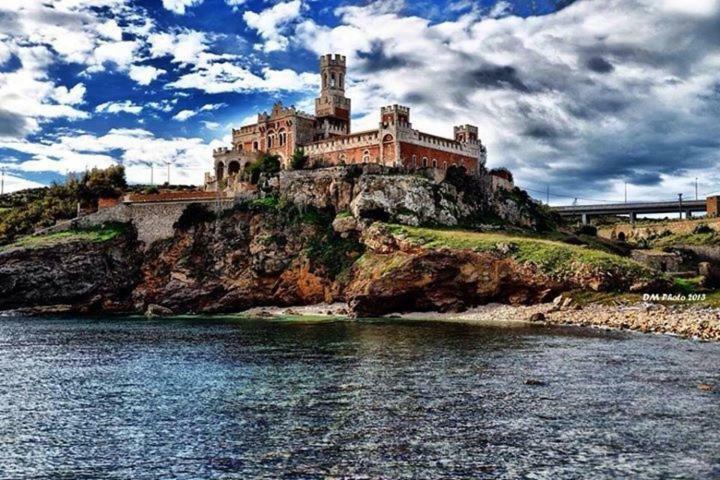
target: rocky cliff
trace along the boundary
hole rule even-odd
[[[172,237],[138,249],[137,234],[131,227],[122,235],[100,244],[74,240],[30,248],[13,248],[0,253],[0,309],[29,308],[84,312],[144,312],[150,309],[179,313],[234,312],[256,306],[276,305],[285,306],[345,300],[357,315],[378,315],[397,311],[420,310],[455,311],[492,301],[521,304],[543,301],[567,289],[644,289],[652,275],[634,262],[602,252],[590,252],[583,247],[516,235],[438,229],[438,225],[479,225],[502,218],[506,201],[516,202],[517,208],[504,210],[517,224],[534,225],[542,219],[533,205],[523,204],[522,199],[499,199],[480,182],[459,177],[439,179],[337,168],[308,172],[288,172],[263,184],[267,196],[239,204],[218,214],[198,205],[189,206],[178,220]],[[429,229],[411,227],[420,224],[434,226]]]

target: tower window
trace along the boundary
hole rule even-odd
[[[428,166],[428,158],[423,156],[422,163],[423,168],[427,168]]]
[[[335,88],[336,86],[336,78],[335,73],[331,73],[331,79],[330,84],[331,88]]]

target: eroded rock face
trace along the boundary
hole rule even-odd
[[[142,268],[142,280],[133,293],[133,300],[137,310],[142,310],[146,304],[159,304],[175,311],[208,312],[232,312],[262,305],[295,305],[316,303],[332,299],[333,282],[320,267],[313,265],[304,255],[309,241],[321,233],[316,225],[299,222],[286,223],[275,214],[237,212],[216,222],[201,224],[186,231],[178,231],[173,239],[154,244],[148,252]]]
[[[139,279],[140,257],[136,250],[137,245],[132,235],[128,234],[104,243],[72,243],[37,249],[15,249],[0,254],[0,310],[34,307],[48,307],[46,311],[53,311],[53,305],[56,311],[71,312],[128,311],[131,307],[126,300]]]
[[[524,304],[544,301],[555,292],[562,290],[563,285],[535,272],[528,271],[509,258],[503,258],[487,253],[477,253],[465,250],[426,250],[413,253],[397,252],[393,254],[369,255],[354,273],[346,292],[351,307],[356,314],[362,316],[373,316],[396,312],[419,311],[460,311],[470,307],[495,301],[516,304]]]
[[[335,167],[304,171],[284,171],[279,174],[278,189],[274,193],[285,198],[291,203],[324,209],[329,208],[339,211],[349,211],[358,220],[378,220],[417,226],[422,225],[454,226],[479,222],[490,214],[496,219],[489,177],[482,175],[469,177],[457,174],[439,178],[417,174],[401,174],[377,165]],[[512,211],[513,220],[522,223],[531,223],[529,219],[524,219],[521,213]]]

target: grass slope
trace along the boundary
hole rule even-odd
[[[587,265],[601,271],[623,272],[638,277],[652,277],[652,272],[633,260],[600,250],[544,239],[498,232],[494,233],[483,233],[459,230],[445,230],[413,227],[397,225],[389,225],[393,234],[403,236],[415,244],[428,248],[444,248],[469,249],[481,252],[498,250],[498,244],[508,244],[511,248],[511,256],[521,263],[534,263],[546,274],[568,274],[582,265]]]
[[[13,243],[8,245],[0,246],[0,252],[15,248],[21,248],[34,249],[54,246],[61,244],[78,242],[93,243],[99,243],[111,240],[123,233],[125,228],[123,225],[118,224],[116,225],[109,225],[98,228],[71,230],[43,235],[33,236],[27,236],[19,239]]]

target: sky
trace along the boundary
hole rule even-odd
[[[253,121],[258,111],[269,110],[276,100],[312,113],[318,86],[318,56],[336,52],[348,56],[348,95],[353,101],[353,131],[376,127],[381,105],[399,103],[410,107],[414,128],[451,137],[453,124],[478,124],[481,138],[488,149],[488,167],[509,167],[520,185],[542,200],[549,186],[553,204],[623,201],[626,183],[630,200],[655,199],[694,198],[696,177],[700,195],[720,190],[720,0],[379,0],[1,0],[0,5],[0,167],[6,168],[5,192],[63,180],[67,174],[122,163],[131,182],[150,183],[151,167],[156,184],[167,180],[168,164],[171,183],[202,184],[204,172],[211,170],[213,148],[228,145],[231,128]]]

